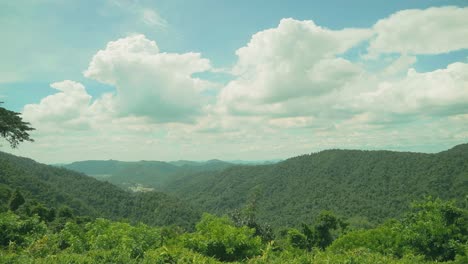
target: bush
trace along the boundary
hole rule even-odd
[[[339,238],[331,245],[330,249],[334,252],[344,252],[355,249],[362,248],[366,248],[378,253],[400,257],[408,254],[424,256],[427,260],[444,261],[454,260],[458,254],[459,259],[466,255],[465,248],[468,241],[468,211],[465,209],[457,208],[453,202],[448,202],[437,199],[427,198],[425,201],[413,204],[412,211],[401,221],[392,221],[375,229],[351,232]]]
[[[226,217],[221,218],[208,214],[204,214],[201,220],[196,226],[196,232],[192,234],[189,234],[184,237],[184,245],[189,248],[194,250],[204,255],[214,257],[222,261],[236,261],[241,260],[261,254],[262,244],[261,238],[254,235],[256,230],[246,227],[235,227],[231,220]]]
[[[160,264],[173,263],[196,264],[215,264],[222,263],[213,258],[207,257],[182,247],[162,247],[157,249],[148,251],[145,253],[144,264]]]
[[[0,247],[4,247],[10,246],[13,244],[19,247],[25,247],[29,245],[37,239],[43,237],[47,231],[47,228],[45,224],[39,220],[37,216],[22,219],[17,215],[10,211],[1,213],[0,214]]]

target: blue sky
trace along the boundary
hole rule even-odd
[[[468,59],[468,35],[464,35],[468,2],[462,1],[261,1],[146,1],[124,0],[82,1],[35,0],[0,2],[0,31],[3,35],[0,47],[0,97],[5,107],[22,113],[37,129],[35,133],[36,142],[22,146],[19,150],[10,150],[3,144],[2,149],[47,162],[60,162],[91,158],[100,159],[112,158],[129,160],[148,159],[260,159],[283,158],[328,148],[342,148],[389,149],[434,152],[466,141],[468,117],[466,77],[463,73]],[[427,85],[448,85],[438,90]],[[89,145],[99,139],[102,145]],[[432,132],[421,133],[421,126]],[[116,147],[116,142],[120,142],[123,149]],[[115,48],[108,48],[115,41]]]

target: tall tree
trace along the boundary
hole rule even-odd
[[[11,148],[17,148],[18,144],[24,141],[33,141],[29,134],[30,131],[34,130],[27,121],[25,123],[19,113],[12,111],[6,109],[0,106],[0,136],[6,139],[10,144]]]
[[[18,189],[16,189],[14,193],[12,195],[9,202],[9,206],[12,211],[16,211],[21,205],[25,203],[25,199],[24,198]]]

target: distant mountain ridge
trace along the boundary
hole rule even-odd
[[[274,164],[283,161],[278,159],[276,160],[235,160],[225,161],[217,159],[210,159],[212,160],[200,161],[185,160],[169,161],[148,161],[144,160],[140,161],[129,161],[107,160],[86,160],[69,163],[52,164],[53,166],[62,167],[73,170],[81,172],[89,175],[110,174],[114,173],[130,165],[137,165],[141,163],[151,162],[158,163],[165,163],[173,165],[180,167],[185,166],[205,166],[210,165],[212,166],[217,165],[221,167],[223,166],[242,165],[257,165]]]
[[[97,179],[104,180],[122,187],[131,189],[136,185],[141,185],[154,188],[158,190],[163,190],[167,182],[173,180],[170,178],[197,172],[212,171],[222,170],[234,165],[234,164],[219,160],[214,159],[202,162],[181,160],[172,162],[154,161],[142,161],[130,162],[111,160],[94,160],[74,162],[70,164],[66,164],[59,166],[61,167],[84,173]]]
[[[103,161],[99,160],[88,160],[82,161],[75,162],[68,164],[64,164],[56,165],[65,168],[72,170],[84,173],[88,175],[111,174],[116,172],[131,164],[132,162],[119,161],[115,160],[107,160]]]
[[[160,191],[164,191],[167,184],[181,177],[195,173],[201,172],[220,171],[233,166],[242,165],[256,165],[275,164],[279,160],[251,161],[236,160],[227,162],[217,159],[212,159],[205,161],[198,161],[182,160],[166,162],[162,161],[137,161],[131,162],[127,161],[107,160],[93,160],[79,161],[68,164],[59,164],[54,166],[61,167],[84,173],[97,179],[107,181],[127,189],[139,189],[134,186],[143,186],[153,188]]]

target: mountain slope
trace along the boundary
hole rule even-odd
[[[104,161],[98,160],[89,160],[85,161],[81,161],[75,162],[68,164],[62,164],[59,166],[72,170],[84,173],[91,176],[94,175],[109,175],[121,170],[127,166],[131,164],[131,162],[125,162],[113,160],[108,160]]]
[[[252,166],[238,166],[229,168],[220,172],[202,173],[179,178],[167,186],[167,190],[193,202],[197,203],[210,212],[224,213],[243,206],[248,202],[255,201],[259,219],[271,223],[275,226],[288,226],[310,221],[322,209],[332,210],[346,217],[358,217],[362,221],[379,222],[390,217],[396,217],[406,210],[409,203],[426,195],[437,196],[446,199],[464,199],[468,189],[468,143],[437,154],[410,153],[406,152],[345,150],[329,150],[292,158],[274,165]]]
[[[62,165],[62,167],[84,173],[101,180],[107,181],[124,188],[129,188],[139,185],[150,187],[160,191],[164,190],[166,185],[173,180],[196,172],[215,171],[224,169],[233,166],[233,164],[218,160],[211,160],[204,162],[182,161],[171,162],[151,161],[126,162],[110,160],[105,161],[86,161],[76,162],[69,164]]]
[[[159,225],[175,224],[190,228],[200,218],[197,210],[187,204],[172,196],[161,193],[152,192],[140,194],[133,194],[125,191],[109,183],[99,181],[86,175],[61,168],[40,164],[29,159],[16,157],[12,155],[0,152],[0,183],[1,189],[19,189],[27,199],[35,199],[50,207],[68,206],[80,215],[87,215],[93,217],[103,217],[113,219],[119,219],[126,218],[133,222],[143,221],[148,224]]]

